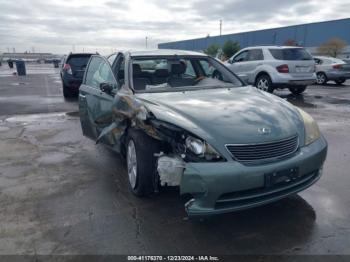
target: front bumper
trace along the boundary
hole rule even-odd
[[[199,216],[212,215],[236,211],[263,205],[283,198],[303,190],[315,183],[320,177],[322,173],[321,170],[327,154],[327,141],[322,137],[310,145],[299,149],[293,157],[281,161],[263,165],[247,166],[235,161],[231,161],[216,163],[187,163],[186,168],[181,181],[180,188],[181,194],[190,194],[194,197],[186,204],[186,210],[189,216]],[[265,186],[265,174],[272,173],[293,168],[298,168],[299,178],[291,182],[276,186]]]

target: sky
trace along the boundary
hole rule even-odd
[[[103,0],[90,1],[86,0],[0,0],[0,53],[10,51],[22,52],[27,51],[34,52],[49,52],[60,54],[72,51],[77,52],[93,52],[97,51],[103,54],[108,54],[117,50],[134,49],[145,49],[147,36],[147,48],[152,49],[157,48],[157,43],[219,35],[219,21],[222,20],[222,34],[226,34],[299,24],[345,18],[349,17],[350,5],[350,0],[329,0],[325,1],[313,0],[197,0],[176,1],[158,0]]]

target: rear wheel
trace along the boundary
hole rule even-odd
[[[69,98],[72,97],[72,93],[71,92],[67,86],[63,84],[63,95],[65,98]]]
[[[335,83],[339,85],[343,84],[346,80],[344,79],[338,79],[334,81],[336,82]]]
[[[290,92],[294,94],[294,95],[298,95],[302,93],[306,90],[307,87],[305,86],[291,86],[293,87],[289,87]]]
[[[256,80],[255,85],[258,89],[271,93],[273,93],[273,90],[271,78],[268,75],[264,74],[262,75],[260,75]]]
[[[327,75],[326,77],[325,73],[321,72],[318,72],[316,76],[317,76],[317,84],[322,85],[326,84],[328,80],[327,79]]]
[[[127,170],[130,189],[135,195],[140,197],[149,195],[153,194],[155,190],[156,178],[156,162],[157,158],[153,155],[160,152],[159,145],[156,140],[150,137],[143,132],[138,130],[130,130],[128,135],[126,149]]]

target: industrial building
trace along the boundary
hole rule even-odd
[[[232,40],[238,42],[241,48],[260,45],[283,45],[288,40],[294,40],[298,45],[306,47],[312,54],[317,54],[317,48],[331,38],[340,38],[348,44],[341,55],[341,57],[350,57],[350,18],[343,19],[296,25],[270,29],[252,31],[216,36],[210,36],[202,38],[179,41],[158,44],[158,48],[163,49],[176,49],[200,51],[205,49],[212,44],[218,44],[222,46],[226,40]]]

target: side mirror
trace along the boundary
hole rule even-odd
[[[106,93],[110,95],[111,95],[113,90],[114,90],[114,88],[113,84],[105,82],[100,84],[100,89],[101,91]]]

